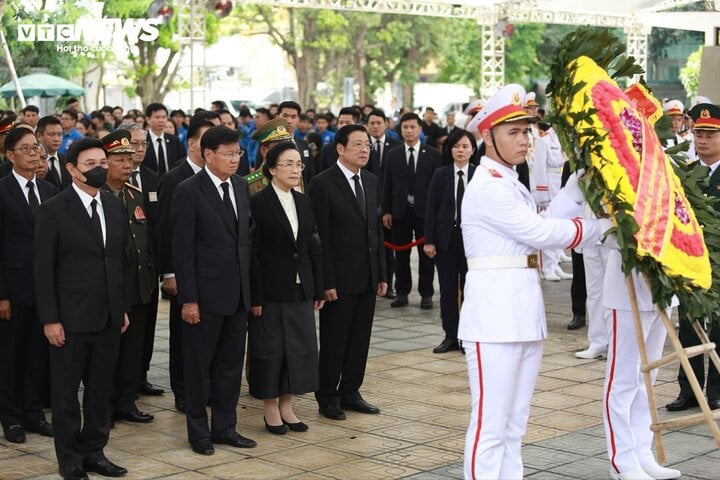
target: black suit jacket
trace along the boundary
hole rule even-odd
[[[54,185],[61,190],[67,188],[72,182],[72,178],[67,170],[66,165],[66,159],[65,155],[60,154],[56,152],[54,156],[58,159],[57,162],[57,167],[60,172],[60,179],[57,178],[57,173],[54,175],[51,174],[49,170],[45,180],[46,181]],[[50,170],[50,164],[48,159],[48,167]]]
[[[384,193],[382,198],[384,214],[391,213],[393,218],[404,218],[407,209],[408,185],[407,159],[405,153],[405,145],[402,143],[389,151],[386,161],[383,184]],[[425,211],[427,200],[427,195],[431,179],[434,172],[441,164],[440,154],[438,150],[425,144],[421,144],[415,158],[415,182],[414,195],[415,215],[421,218],[425,217]]]
[[[371,153],[370,159],[365,168],[374,174],[378,177],[381,195],[384,193],[383,186],[384,174],[386,167],[388,155],[391,149],[403,143],[400,140],[393,139],[386,135],[382,150],[382,157],[380,158],[375,154],[374,149]],[[371,144],[373,149],[375,144],[375,139],[371,137]]]
[[[227,215],[220,194],[204,169],[176,186],[171,207],[172,235],[172,256],[176,277],[179,304],[198,303],[201,312],[224,316],[234,314],[239,308],[250,309],[250,259],[251,249],[250,238],[252,221],[250,217],[248,183],[241,177],[234,175],[228,180],[232,182],[237,209],[237,227]]]
[[[386,270],[383,231],[379,214],[379,194],[377,178],[370,172],[361,169],[361,179],[366,199],[367,218],[363,217],[354,192],[339,166],[335,165],[316,176],[310,184],[307,190],[312,202],[322,247],[322,255],[324,290],[337,289],[339,293],[355,294],[365,292],[369,285],[375,290],[379,282],[386,282]]]
[[[0,180],[0,248],[0,300],[10,300],[12,304],[35,306],[35,286],[33,274],[34,257],[33,248],[34,243],[36,218],[31,211],[23,192],[14,175],[8,175]],[[58,189],[51,184],[39,179],[35,179],[40,196],[41,202],[45,202],[58,193]]]
[[[174,273],[172,258],[172,229],[171,208],[174,191],[178,184],[194,175],[195,174],[185,157],[172,169],[159,179],[158,190],[158,224],[157,233],[159,248],[155,251],[159,253],[156,256],[159,262],[158,269],[159,273]]]
[[[426,209],[424,233],[425,237],[425,244],[434,244],[438,250],[447,251],[455,222],[456,201],[454,184],[455,178],[454,165],[447,165],[435,171],[430,184]],[[468,175],[464,180],[467,184],[472,178],[476,169],[475,165],[469,164],[468,169]]]
[[[155,264],[157,269],[159,261],[157,253],[159,244],[158,235],[158,228],[160,211],[159,210],[159,196],[158,191],[160,178],[158,174],[146,167],[141,165],[140,170],[141,185],[143,198],[143,203],[147,218],[148,231],[150,238],[152,251],[155,253]]]
[[[124,287],[124,275],[127,263],[128,233],[120,200],[108,192],[100,191],[106,227],[106,239],[104,247],[93,228],[90,217],[74,188],[70,187],[41,204],[36,224],[36,240],[34,250],[34,267],[38,315],[42,324],[61,322],[66,331],[79,333],[96,332],[105,328],[109,320],[113,326],[120,327],[127,309]]]
[[[324,295],[323,286],[321,247],[310,202],[305,195],[294,190],[292,192],[298,219],[298,227],[297,240],[293,235],[290,223],[274,188],[269,186],[251,197],[252,218],[255,223],[252,241],[252,260],[251,277],[252,281],[251,302],[253,306],[260,306],[267,302],[292,302],[298,274],[306,298],[322,299]]]
[[[177,136],[165,133],[164,136],[167,158],[168,170],[173,168],[178,161],[186,155],[185,148],[179,140]],[[147,149],[142,165],[159,174],[157,156],[156,158],[155,150],[156,146],[152,144],[152,139],[148,131],[146,139],[150,144]]]
[[[315,163],[312,156],[309,145],[306,141],[302,139],[294,138],[293,141],[299,150],[302,162],[306,166],[302,173],[303,177],[304,185],[308,185],[315,174]]]
[[[335,164],[338,158],[336,146],[333,142],[322,147],[320,155],[316,158],[315,163],[315,174],[318,174],[323,171],[329,168]]]

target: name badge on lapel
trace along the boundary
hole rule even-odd
[[[303,154],[305,157],[309,157],[310,155],[310,154],[308,149],[304,149],[303,152]]]
[[[148,192],[148,196],[149,202],[156,202],[158,201],[157,192],[153,192]]]

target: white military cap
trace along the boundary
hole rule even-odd
[[[463,112],[464,115],[472,117],[483,107],[484,103],[482,99],[476,99],[470,102]]]
[[[525,107],[535,107],[539,105],[536,101],[536,93],[531,91],[526,94],[525,103]]]
[[[693,107],[699,104],[704,104],[702,103],[709,104],[713,104],[714,102],[707,97],[698,95],[694,98],[692,102],[691,107]]]
[[[491,129],[501,123],[525,120],[532,123],[538,120],[537,116],[528,114],[523,107],[525,103],[526,93],[523,87],[517,84],[509,84],[496,93],[475,116],[466,128],[470,132],[480,132]]]
[[[684,109],[684,104],[679,100],[670,100],[664,104],[663,108],[665,115],[683,115]]]

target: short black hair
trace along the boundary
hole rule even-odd
[[[368,119],[372,116],[377,116],[381,118],[382,118],[384,122],[387,118],[383,110],[379,109],[374,109],[367,114]]]
[[[61,116],[63,114],[65,114],[72,116],[77,122],[77,117],[78,113],[77,110],[70,108],[71,109],[66,109],[61,112]]]
[[[37,106],[33,105],[28,105],[23,109],[21,111],[22,113],[29,112],[27,111],[33,112],[37,114],[39,114],[39,109]]]
[[[211,128],[215,126],[212,122],[205,120],[198,120],[190,123],[187,134],[187,139],[197,139],[200,134],[200,131],[204,128]]]
[[[343,115],[351,115],[356,124],[359,120],[361,116],[361,112],[355,107],[344,107],[339,111],[338,116]]]
[[[124,112],[124,111],[123,107],[119,106],[116,106],[112,108],[112,112],[116,111],[114,110],[119,110]]]
[[[66,104],[67,105],[74,103],[79,103],[79,101],[78,99],[74,97],[71,97],[67,99]]]
[[[223,145],[233,145],[238,144],[238,136],[236,132],[229,128],[224,126],[214,126],[207,130],[201,139],[201,155],[204,160],[204,150],[211,150],[215,151],[219,147]]]
[[[90,113],[90,119],[98,119],[104,122],[105,118],[101,111],[94,111]]]
[[[10,130],[5,138],[5,146],[6,150],[13,150],[22,137],[26,135],[32,135],[34,138],[34,134],[31,129],[23,127],[17,128],[17,127]]]
[[[76,141],[71,144],[67,154],[67,162],[77,167],[77,162],[79,154],[84,151],[95,148],[101,148],[106,154],[108,153],[102,141],[96,138],[90,137],[85,137]]]
[[[364,126],[356,124],[346,125],[340,128],[336,133],[334,139],[334,143],[336,146],[339,145],[347,146],[350,134],[354,132],[358,131],[362,132],[369,137],[367,131]]]
[[[46,131],[47,126],[52,125],[62,125],[59,119],[53,115],[49,115],[43,117],[38,120],[36,128],[36,132],[42,134]]]
[[[148,117],[152,116],[153,113],[157,111],[163,110],[167,115],[168,111],[167,108],[161,103],[157,102],[153,102],[148,105],[145,110],[145,116]]]
[[[208,121],[216,119],[219,119],[219,113],[216,111],[212,111],[201,109],[195,111],[191,118],[190,123],[200,120],[204,120]]]
[[[419,116],[415,113],[413,112],[410,112],[403,114],[399,122],[400,125],[407,121],[416,121],[420,126],[421,124],[421,120]]]
[[[104,105],[100,110],[100,112],[105,112],[112,113],[113,109],[114,108],[108,105]]]
[[[180,109],[176,109],[171,111],[169,116],[172,117],[176,116],[177,115],[182,115],[184,118],[185,114],[184,111]]]
[[[219,109],[227,109],[227,105],[226,102],[219,100],[214,100],[216,101],[212,101],[210,105],[215,106]]]
[[[219,116],[218,117],[222,114],[228,114],[233,120],[234,122],[235,118],[234,116],[229,110],[225,109],[220,109],[213,112],[215,113]]]
[[[270,172],[270,168],[275,168],[277,165],[279,157],[284,151],[291,150],[299,151],[296,146],[292,141],[283,141],[273,146],[268,152],[265,158],[265,161],[262,168],[262,172],[265,177],[271,180],[273,175]]]
[[[454,163],[452,155],[452,148],[463,138],[467,138],[470,142],[471,147],[473,151],[473,155],[475,155],[477,148],[477,142],[471,133],[462,129],[457,129],[450,134],[445,144],[442,154],[442,163],[445,165],[449,165]]]
[[[268,119],[272,119],[272,115],[269,109],[268,109],[264,107],[260,107],[255,110],[256,115],[258,113],[265,115]]]
[[[318,114],[314,117],[314,121],[316,122],[319,120],[325,120],[329,125],[331,120],[331,119],[330,115],[326,114]]]
[[[250,109],[246,106],[244,105],[240,107],[239,112],[239,117],[250,117],[251,115]]]
[[[291,109],[293,109],[297,111],[298,115],[302,113],[302,109],[299,103],[298,103],[294,101],[288,100],[280,103],[277,108],[278,113],[282,112],[282,110],[286,108]]]
[[[433,108],[429,106],[427,107],[426,108],[425,112],[431,112],[435,113],[435,112],[434,108]]]
[[[77,121],[77,123],[82,123],[85,127],[86,129],[91,128],[91,129],[94,128],[94,127],[91,122],[87,119],[86,118],[82,118]]]

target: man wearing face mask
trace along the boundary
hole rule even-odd
[[[66,168],[72,177],[73,184],[56,196],[40,205],[37,219],[34,268],[39,318],[50,345],[51,382],[55,447],[61,477],[67,480],[87,480],[87,472],[116,477],[125,475],[127,470],[109,461],[103,451],[109,437],[112,384],[121,335],[129,325],[123,278],[126,270],[125,255],[128,248],[128,234],[121,202],[110,193],[99,191],[107,179],[107,152],[99,139],[85,138],[73,143],[69,149]],[[84,387],[82,423],[77,391],[82,380]]]

